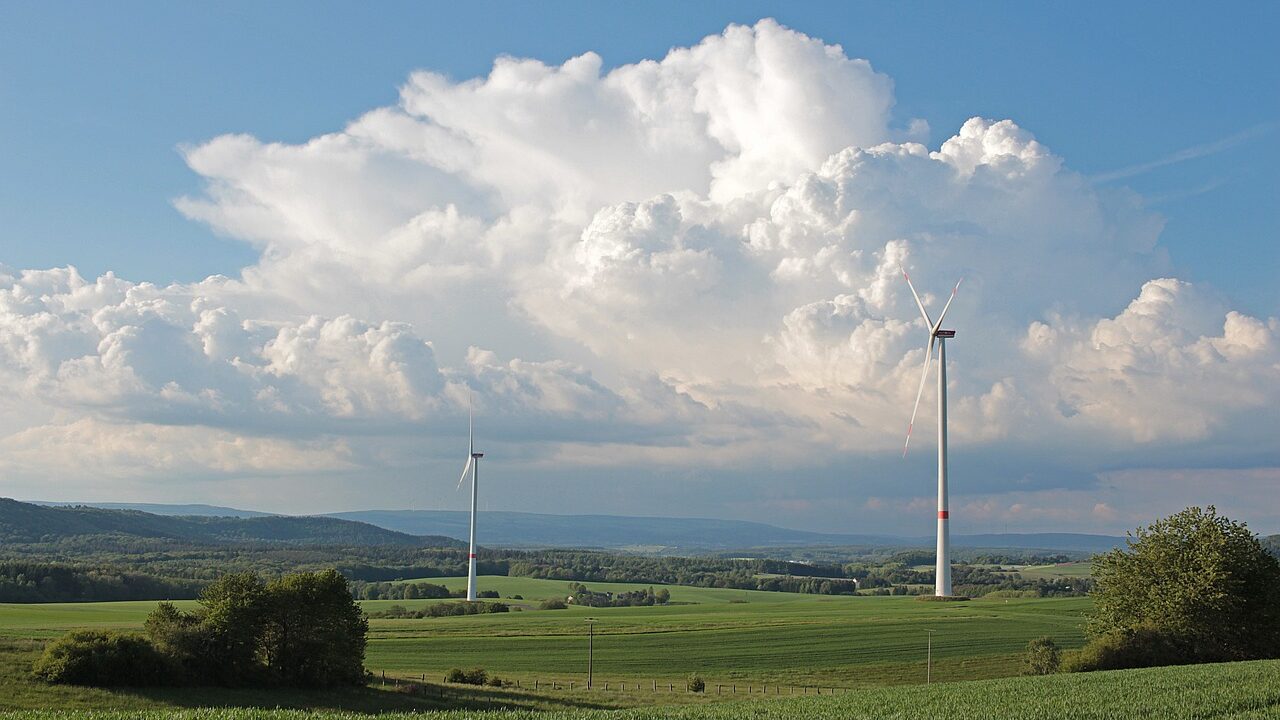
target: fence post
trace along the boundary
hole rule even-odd
[[[574,681],[570,681],[570,690],[572,691],[574,688]]]
[[[719,684],[717,684],[717,695],[720,695],[721,693],[721,687],[723,687]]]
[[[534,688],[536,692],[537,691],[539,687],[539,683],[538,679],[535,679],[535,684]]]
[[[655,679],[651,682],[653,682],[653,692],[657,693],[657,686],[656,679]]]

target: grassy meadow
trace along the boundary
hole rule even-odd
[[[1092,576],[1092,563],[1088,561],[1081,561],[1044,565],[1037,565],[1019,566],[1018,571],[1021,576],[1029,580],[1044,579],[1048,580],[1064,578],[1086,578]]]
[[[565,702],[605,707],[740,698],[770,685],[769,693],[804,692],[803,687],[845,688],[917,683],[925,681],[926,630],[933,630],[933,680],[938,681],[995,678],[1019,673],[1021,652],[1031,638],[1049,634],[1064,647],[1080,646],[1087,599],[995,599],[940,603],[908,597],[828,596],[668,586],[673,604],[659,607],[536,609],[541,599],[567,595],[568,582],[525,578],[481,577],[480,589],[497,591],[514,608],[510,613],[419,619],[371,619],[366,666],[379,677],[385,672],[391,689],[412,679],[436,684],[451,667],[482,667],[527,689],[537,680],[541,692],[550,681],[558,684],[550,699],[527,698],[540,708]],[[54,696],[81,691],[50,688],[30,681],[24,673],[42,643],[77,627],[139,629],[155,602],[0,605],[0,639],[7,643],[9,668],[0,678],[0,708],[38,707],[61,703]],[[86,707],[133,707],[172,706],[164,691],[131,694],[98,692]],[[587,617],[595,617],[595,677],[600,689],[609,682],[610,694],[585,695]],[[696,672],[708,681],[708,698],[667,692],[668,683],[680,690],[686,677]],[[442,600],[363,601],[366,610],[375,611],[397,603],[411,609]],[[587,583],[592,590],[634,590],[645,585],[625,583]],[[453,588],[465,586],[465,578],[429,579]],[[387,695],[365,700],[378,705]],[[572,681],[574,693],[560,688]]]
[[[520,693],[497,692],[485,702],[473,704],[470,708],[445,710],[433,716],[442,720],[486,719],[491,720],[725,720],[859,719],[910,720],[944,717],[953,720],[1072,718],[1076,720],[1119,720],[1129,718],[1256,720],[1280,717],[1280,661],[1253,662],[1033,677],[1021,677],[979,681],[860,689],[833,696],[813,696],[610,710],[588,700],[544,711],[519,704]],[[197,710],[162,710],[94,713],[95,720],[157,720],[175,718],[182,720],[345,720],[360,717],[352,712],[229,707]],[[66,711],[33,710],[11,713],[15,720],[67,717]],[[407,714],[393,714],[389,720],[412,717]]]

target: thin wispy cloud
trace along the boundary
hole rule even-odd
[[[1276,128],[1276,123],[1265,123],[1254,126],[1213,142],[1189,147],[1159,159],[1126,167],[1092,176],[1091,179],[1097,184],[1141,175],[1159,168],[1216,154],[1264,136]]]

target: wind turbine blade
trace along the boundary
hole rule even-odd
[[[958,291],[958,289],[964,278],[961,278],[956,284],[950,297],[945,305],[937,323],[931,328],[934,333],[940,328],[950,306],[954,300]]]
[[[470,469],[473,459],[470,455],[465,463],[463,471],[455,491],[460,489],[467,476],[467,474]]]
[[[928,376],[931,365],[931,357],[935,338],[931,337],[927,349],[923,367],[921,379],[910,422],[908,428],[906,439],[904,446],[903,457],[906,457],[913,428],[919,405]]]
[[[474,453],[473,430],[473,412],[472,397],[469,391],[468,398],[468,457],[470,458]]]
[[[932,330],[934,326],[919,296],[910,280],[909,276],[904,268],[900,270],[907,282],[919,310],[928,327]]]

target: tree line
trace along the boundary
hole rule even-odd
[[[623,607],[665,605],[670,602],[670,592],[664,587],[656,591],[651,587],[644,589],[616,593],[604,591],[593,591],[583,584],[575,582],[571,582],[568,587],[569,595],[573,604],[590,607]]]
[[[196,597],[204,583],[197,580],[181,578],[167,578],[103,567],[87,567],[67,564],[23,561],[2,561],[0,565],[0,602],[15,603],[148,600],[157,599],[188,599]]]
[[[453,549],[383,547],[339,548],[256,546],[237,549],[189,547],[168,551],[125,552],[119,538],[92,548],[84,547],[76,564],[22,560],[0,561],[0,602],[34,602],[193,598],[202,588],[226,573],[253,572],[272,579],[294,571],[314,571],[333,566],[350,581],[354,598],[361,600],[443,598],[456,596],[441,585],[428,582],[392,582],[403,579],[466,575],[466,553]],[[915,568],[932,561],[932,553],[902,553],[874,562],[823,563],[815,564],[756,558],[639,556],[580,550],[482,550],[478,573],[580,582],[618,582],[836,595],[870,591],[875,594],[910,593],[933,583],[933,571]],[[1024,579],[1012,572],[957,563],[952,572],[957,590],[973,597],[999,591],[1033,593],[1038,596],[1079,595],[1088,592],[1090,580],[1049,581]]]

